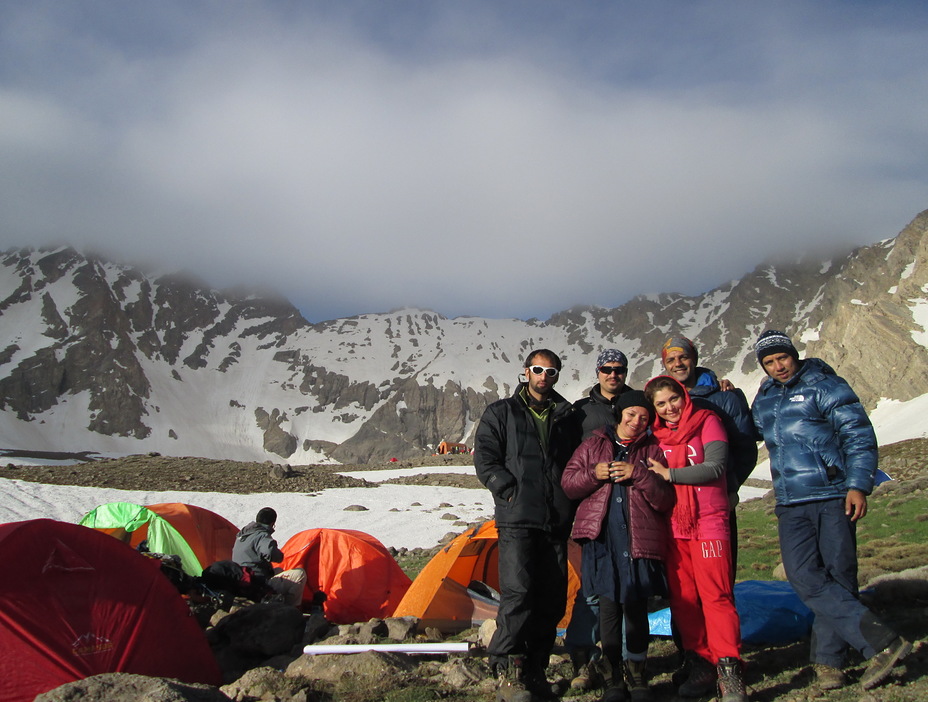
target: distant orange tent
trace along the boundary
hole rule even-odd
[[[359,622],[390,616],[412,583],[385,547],[376,538],[360,531],[321,528],[302,531],[291,537],[282,548],[284,556],[281,566],[284,570],[303,568],[307,575],[304,606],[315,591],[320,590],[327,595],[323,611],[329,621],[338,624]]]
[[[460,443],[455,443],[443,441],[438,444],[437,453],[441,455],[446,454],[465,454],[470,452],[466,444]]]
[[[182,535],[204,568],[218,561],[231,560],[234,541],[239,529],[231,522],[215,512],[195,505],[180,503],[160,503],[146,506],[148,509],[164,518]]]
[[[493,519],[459,535],[429,561],[416,578],[394,611],[393,616],[413,616],[419,618],[419,628],[434,627],[445,633],[454,633],[479,625],[485,620],[496,618],[498,605],[492,598],[468,587],[474,580],[499,590],[498,561],[498,533]],[[580,549],[570,540],[568,552],[568,598],[567,611],[559,626],[564,628],[570,620],[574,598],[580,585],[579,575]]]

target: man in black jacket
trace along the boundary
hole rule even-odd
[[[619,349],[605,349],[599,355],[596,362],[597,384],[591,388],[587,396],[574,403],[582,423],[582,439],[586,439],[596,430],[608,425],[614,427],[616,420],[615,405],[619,396],[634,389],[626,385],[628,369],[628,359]]]
[[[567,583],[567,544],[575,508],[560,486],[561,473],[580,440],[580,426],[572,406],[554,390],[562,364],[558,356],[548,349],[532,350],[524,362],[524,378],[513,396],[493,403],[486,409],[476,432],[474,459],[478,478],[493,493],[499,540],[499,576],[501,600],[497,618],[497,629],[488,648],[490,663],[499,680],[496,699],[501,702],[531,702],[532,696],[549,697],[553,694],[544,674],[556,635],[556,628],[566,609]]]

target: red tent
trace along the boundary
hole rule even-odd
[[[0,525],[0,562],[5,563],[0,593],[0,702],[22,702],[68,682],[106,672],[126,672],[220,685],[222,676],[204,635],[180,594],[161,572],[159,563],[127,548],[122,543],[96,530],[53,520],[41,519]]]
[[[307,574],[307,588],[304,592],[304,602],[318,589],[328,595],[324,607],[326,619],[334,623],[352,623],[390,616],[410,585],[410,580],[384,546],[375,538],[361,531],[332,529],[312,529],[300,532],[291,537],[282,548],[285,557],[281,564],[282,569],[303,568]]]

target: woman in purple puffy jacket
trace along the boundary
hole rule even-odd
[[[582,547],[581,579],[584,597],[599,596],[602,651],[612,668],[612,681],[603,698],[603,702],[626,699],[626,682],[634,702],[652,699],[645,668],[649,639],[647,601],[652,596],[667,594],[663,564],[668,538],[668,516],[675,499],[674,487],[648,468],[650,459],[665,465],[664,453],[647,430],[653,419],[653,408],[641,391],[631,391],[620,396],[616,404],[617,423],[597,430],[579,446],[566,466],[562,478],[562,487],[569,498],[580,501],[571,535]],[[623,619],[627,656],[623,664]]]

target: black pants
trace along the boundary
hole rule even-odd
[[[622,604],[601,596],[599,601],[600,611],[600,631],[604,657],[609,661],[613,671],[619,671],[617,675],[621,679],[623,656],[623,624],[624,622],[625,647],[631,653],[639,654],[647,652],[650,639],[650,631],[646,599]]]
[[[497,628],[488,648],[491,665],[506,664],[509,656],[525,656],[530,665],[545,667],[556,639],[557,625],[565,613],[567,594],[567,576],[566,539],[555,538],[543,531],[536,529],[501,527],[499,531],[499,577],[501,600],[497,618]]]

